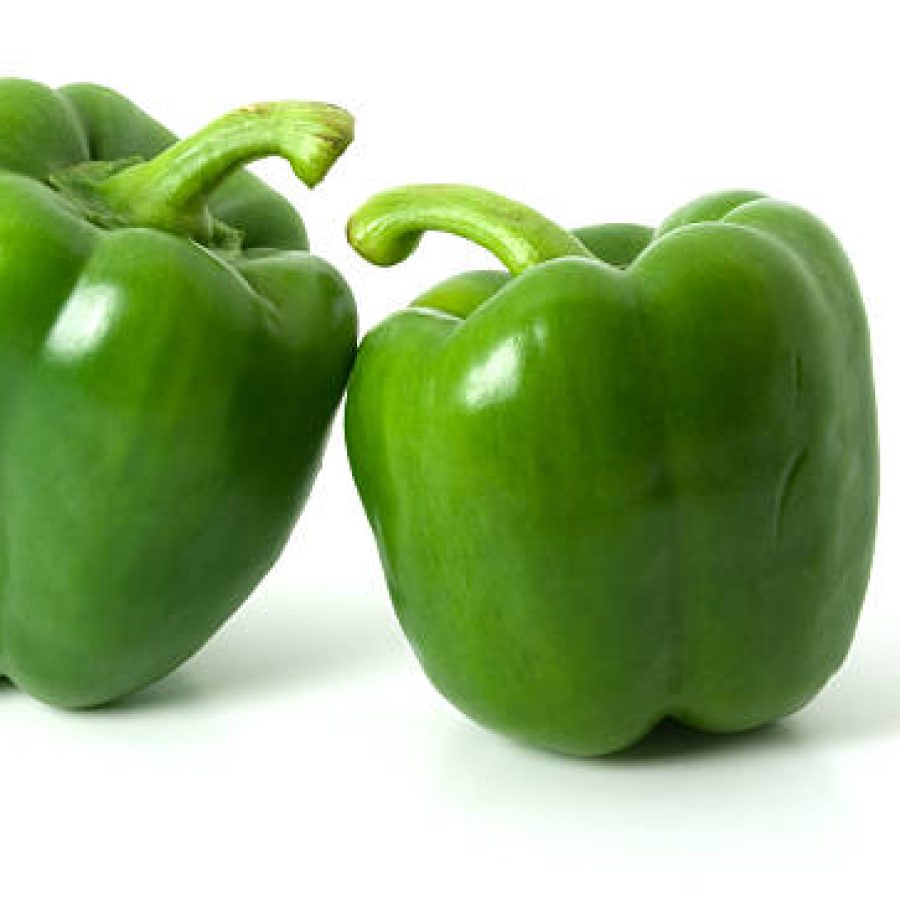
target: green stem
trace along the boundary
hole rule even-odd
[[[529,207],[483,189],[466,185],[434,184],[401,187],[386,191],[371,198],[351,217],[347,227],[347,237],[354,249],[370,262],[383,266],[393,265],[405,259],[412,253],[425,231],[434,230],[452,233],[473,241],[491,252],[514,274],[551,259],[571,256],[592,258],[591,253],[576,237]]]
[[[180,141],[149,161],[130,166],[101,181],[96,188],[111,209],[133,224],[163,229],[202,238],[208,235],[211,220],[205,206],[207,197],[228,175],[249,162],[272,155],[284,157],[291,165],[297,177],[311,188],[318,183],[353,139],[353,119],[345,110],[324,103],[285,101],[245,106],[223,116],[187,139]]]

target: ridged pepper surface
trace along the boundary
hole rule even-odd
[[[348,388],[346,436],[353,473],[375,535],[398,618],[431,680],[445,696],[479,722],[530,742],[573,754],[598,755],[631,745],[665,717],[714,733],[750,729],[796,710],[818,692],[847,654],[865,591],[875,532],[878,474],[875,405],[866,318],[853,272],[838,242],[818,219],[794,206],[748,192],[717,193],[685,206],[657,229],[615,224],[567,232],[528,208],[477,188],[435,185],[394,189],[368,201],[349,222],[349,238],[358,252],[376,264],[391,265],[410,255],[424,230],[443,230],[474,240],[498,256],[510,272],[468,272],[442,283],[374,329],[362,343]]]
[[[79,84],[56,91],[29,81],[3,80],[0,88],[0,673],[40,699],[66,707],[91,706],[121,696],[164,675],[197,650],[248,595],[279,554],[310,489],[354,353],[357,317],[350,291],[335,269],[308,253],[304,226],[292,206],[239,166],[264,155],[282,154],[309,186],[316,184],[352,138],[352,121],[345,111],[316,102],[260,104],[237,110],[182,142],[120,95],[102,87]]]

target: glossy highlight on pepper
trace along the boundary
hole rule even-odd
[[[820,690],[848,652],[866,588],[875,534],[878,487],[876,412],[866,319],[854,273],[837,241],[821,222],[800,208],[745,190],[708,195],[680,209],[656,229],[622,223],[566,231],[533,210],[482,189],[458,185],[418,185],[385,191],[366,202],[348,223],[348,240],[368,261],[389,266],[409,256],[428,229],[454,233],[489,248],[509,271],[467,272],[448,279],[376,327],[361,344],[348,389],[345,433],[352,471],[379,549],[396,614],[427,674],[445,696],[475,720],[517,738],[565,753],[599,756],[630,746],[666,718],[714,733],[754,728],[797,710]]]
[[[182,142],[115,91],[84,83],[55,91],[31,81],[7,79],[0,81],[0,496],[2,584],[0,588],[0,674],[40,699],[64,707],[94,706],[120,697],[165,675],[198,649],[246,598],[280,553],[310,490],[355,351],[357,314],[348,286],[329,264],[309,253],[304,224],[289,202],[240,167],[265,155],[282,155],[308,186],[317,184],[353,138],[351,115],[328,104],[287,101],[236,109]]]

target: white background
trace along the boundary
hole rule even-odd
[[[88,714],[57,713],[8,688],[0,690],[0,892],[5,897],[607,897],[894,896],[900,798],[900,625],[898,550],[898,194],[898,54],[891,2],[799,2],[469,3],[253,3],[80,3],[5,7],[0,42],[1,70],[54,84],[90,79],[115,86],[183,134],[241,102],[290,97],[331,100],[357,113],[357,142],[319,189],[309,194],[279,161],[256,167],[299,204],[316,250],[342,268],[355,291],[365,329],[441,276],[490,261],[484,253],[450,237],[429,237],[411,262],[392,270],[375,270],[354,257],[341,235],[346,217],[371,192],[394,184],[426,180],[475,182],[521,199],[566,225],[625,219],[655,224],[676,206],[709,190],[749,186],[808,207],[832,225],[854,262],[868,303],[880,401],[883,483],[878,553],[864,615],[849,662],[816,702],[782,725],[737,738],[660,738],[615,759],[578,762],[525,749],[472,726],[428,687],[393,618],[371,539],[351,482],[338,425],[310,503],[282,559],[243,610],[181,671],[121,706]]]

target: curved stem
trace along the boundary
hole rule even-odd
[[[393,265],[405,259],[412,253],[425,231],[434,230],[452,233],[475,242],[491,252],[515,275],[532,266],[551,259],[572,256],[593,258],[591,253],[575,236],[529,207],[483,189],[465,185],[433,184],[400,187],[377,194],[360,207],[348,222],[347,237],[354,249],[370,262],[383,266]]]
[[[135,224],[191,234],[204,231],[208,226],[205,202],[209,194],[227,176],[245,164],[274,154],[288,160],[298,178],[310,187],[317,185],[353,138],[353,118],[345,110],[325,103],[285,101],[250,105],[227,114],[188,138],[178,142],[148,162],[133,165],[108,177],[95,187],[111,208]]]

